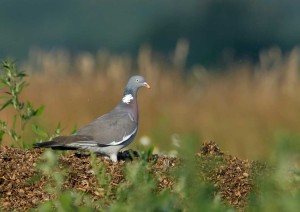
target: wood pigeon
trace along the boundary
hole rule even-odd
[[[150,87],[142,76],[132,76],[129,80],[125,88],[123,96],[119,104],[111,111],[101,116],[94,121],[79,129],[75,134],[68,136],[58,136],[49,141],[34,144],[34,148],[50,148],[60,150],[75,150],[79,149],[84,150],[88,150],[92,152],[109,156],[113,162],[118,162],[117,157],[118,151],[131,143],[136,135],[138,128],[138,115],[137,92],[140,87],[145,87],[150,88]]]

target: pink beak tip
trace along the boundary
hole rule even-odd
[[[149,84],[145,82],[144,85],[146,87],[149,89],[151,88]]]

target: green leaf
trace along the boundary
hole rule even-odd
[[[42,106],[35,110],[34,109],[33,116],[40,116],[43,112],[45,108],[45,107],[43,104]]]
[[[55,137],[60,135],[61,129],[61,124],[60,121],[56,127],[55,132],[54,130],[54,135],[53,136]]]
[[[13,141],[18,141],[20,138],[20,136],[18,136],[15,130],[16,129],[10,129],[8,132],[9,136],[15,140]]]
[[[18,77],[22,78],[27,76],[27,73],[26,75],[24,71],[21,72],[20,71],[17,75],[17,77]]]
[[[76,133],[77,129],[77,127],[78,126],[74,125],[71,131],[71,135],[72,134]]]
[[[42,137],[47,138],[49,137],[47,133],[41,129],[38,125],[34,124],[32,126],[32,130],[38,135]]]
[[[25,107],[23,106],[25,106],[23,102],[19,103],[19,107],[18,105],[20,111],[21,110]]]
[[[3,110],[11,104],[12,104],[12,99],[8,100],[5,104],[4,103],[0,109],[1,112]]]
[[[150,158],[154,150],[154,146],[151,146],[150,148],[145,151],[142,152],[141,157],[143,160],[148,161],[149,161]]]
[[[1,130],[7,131],[5,130],[7,130],[7,126],[6,122],[5,122],[1,120],[0,119],[0,124]]]
[[[22,81],[21,83],[17,84],[16,85],[18,93],[21,93],[23,89],[29,85],[29,83]]]
[[[10,81],[6,79],[1,79],[1,84],[2,84],[6,85],[2,87],[9,86],[10,86]]]

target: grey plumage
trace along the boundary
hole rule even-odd
[[[72,150],[81,149],[103,154],[108,155],[112,161],[117,162],[117,154],[119,150],[131,143],[137,133],[138,125],[138,115],[137,96],[137,92],[140,87],[145,87],[150,88],[150,87],[141,76],[132,76],[129,80],[124,91],[123,97],[119,104],[110,112],[101,116],[94,121],[78,130],[75,134],[68,136],[59,136],[49,141],[34,144],[34,148],[48,148],[66,150]]]

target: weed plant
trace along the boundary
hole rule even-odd
[[[4,135],[8,135],[13,141],[13,145],[16,145],[21,147],[25,147],[26,143],[23,139],[24,139],[24,133],[27,129],[27,126],[33,118],[40,116],[44,110],[44,106],[39,106],[36,110],[30,101],[22,101],[21,97],[23,90],[30,84],[25,81],[26,73],[18,69],[15,62],[11,59],[7,59],[2,62],[2,66],[0,70],[0,90],[4,92],[0,97],[0,112],[11,109],[13,118],[10,123],[0,119],[0,145]],[[59,135],[61,128],[59,123],[54,131],[53,135],[48,135],[40,126],[36,124],[32,124],[32,129],[34,133],[42,138],[47,139]]]

